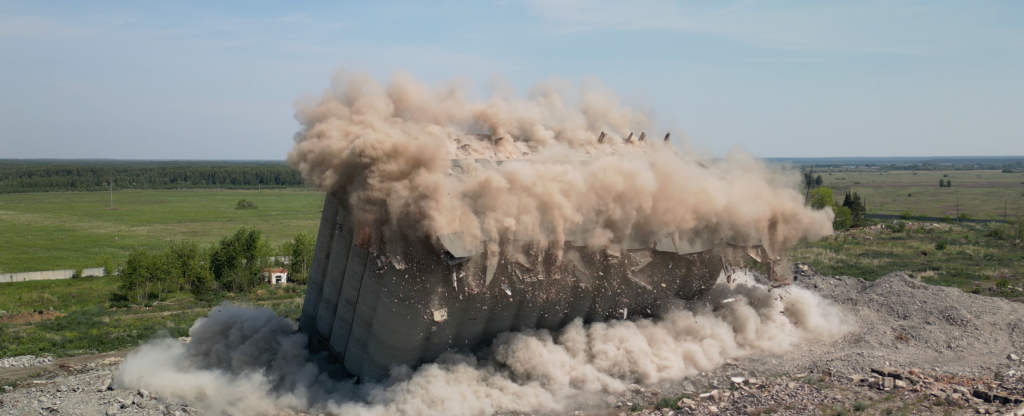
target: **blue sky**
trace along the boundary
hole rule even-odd
[[[554,78],[579,83],[594,77],[618,92],[625,102],[653,114],[658,128],[686,134],[692,144],[720,155],[737,146],[761,157],[990,155],[1024,155],[1024,1],[613,1],[259,2],[49,2],[0,0],[0,158],[261,159],[284,159],[298,125],[293,116],[295,99],[324,91],[336,70],[367,71],[384,81],[396,70],[406,70],[432,84],[460,78],[483,88],[500,77],[524,94],[531,85]]]

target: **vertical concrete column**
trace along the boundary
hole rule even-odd
[[[325,276],[316,325],[318,347],[326,347],[332,337],[340,294],[346,275],[347,265],[352,244],[354,231],[347,210],[343,207],[339,207],[339,220],[336,234],[333,241],[330,258]]]
[[[362,247],[358,244],[350,244],[348,259],[344,273],[344,278],[338,298],[338,303],[334,320],[334,327],[330,340],[330,349],[343,361],[345,357],[358,302],[364,273],[367,263],[369,252],[367,248]]]
[[[316,322],[326,270],[333,244],[333,239],[337,225],[339,203],[334,194],[328,192],[325,197],[313,260],[310,269],[303,309],[300,319],[300,329],[312,338],[315,334]]]
[[[366,349],[377,307],[380,292],[381,282],[379,273],[383,270],[383,260],[379,254],[371,250],[368,254],[359,290],[359,294],[352,325],[344,356],[344,365],[347,370],[356,375],[364,378],[363,371],[367,355]]]
[[[382,287],[372,324],[366,350],[367,358],[363,368],[363,376],[372,379],[382,379],[386,377],[393,366],[402,365],[413,367],[419,363],[433,319],[428,307],[431,287],[427,282],[426,275],[397,269],[388,261],[380,277]]]

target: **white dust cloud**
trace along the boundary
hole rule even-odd
[[[833,339],[845,333],[847,325],[836,307],[807,290],[791,286],[769,292],[758,286],[720,283],[708,294],[659,318],[584,324],[578,321],[555,333],[543,330],[501,334],[492,347],[474,356],[450,353],[417,369],[396,368],[384,383],[358,385],[328,378],[324,369],[305,349],[305,335],[298,332],[295,324],[266,309],[243,308],[227,304],[214,308],[208,317],[198,320],[190,330],[191,342],[185,346],[172,339],[151,342],[132,353],[117,371],[116,385],[121,388],[142,388],[185,401],[216,414],[253,415],[302,412],[352,415],[489,415],[510,412],[566,412],[585,404],[603,403],[608,397],[622,394],[631,383],[649,384],[677,380],[722,366],[726,359],[754,354],[781,353],[802,342]]]
[[[794,172],[770,166],[738,151],[722,159],[703,159],[675,147],[650,130],[645,141],[638,140],[651,121],[641,112],[620,105],[613,93],[591,83],[567,94],[561,85],[550,83],[535,87],[525,99],[500,95],[473,102],[458,86],[430,87],[400,72],[384,87],[365,75],[339,75],[319,100],[299,101],[296,116],[302,125],[286,161],[301,171],[307,181],[325,191],[338,193],[351,209],[356,225],[373,231],[374,239],[396,254],[403,237],[436,239],[440,235],[457,233],[469,244],[487,240],[489,250],[527,247],[559,250],[567,239],[596,250],[628,241],[651,247],[658,237],[685,239],[710,247],[725,242],[743,245],[763,244],[775,257],[802,240],[814,240],[831,233],[832,210],[813,210],[805,204]],[[461,159],[460,166],[453,167],[452,159]]]

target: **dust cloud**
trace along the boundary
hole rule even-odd
[[[308,183],[328,192],[335,192],[351,211],[355,225],[373,231],[373,240],[396,254],[404,238],[430,239],[437,245],[439,235],[455,234],[471,245],[486,240],[488,250],[534,248],[559,250],[567,240],[597,251],[627,241],[650,247],[659,238],[685,239],[706,248],[726,242],[741,245],[763,245],[775,257],[802,240],[814,240],[831,233],[832,210],[815,210],[805,205],[796,172],[768,165],[737,150],[720,159],[704,158],[649,131],[651,121],[644,113],[621,105],[613,93],[592,82],[573,89],[555,81],[535,86],[523,99],[501,93],[477,101],[456,84],[434,88],[400,72],[383,87],[367,75],[340,73],[322,97],[298,101],[296,117],[302,126],[286,161],[301,171]]]
[[[438,245],[440,235],[458,234],[472,242],[487,241],[488,250],[529,247],[558,250],[568,240],[598,251],[628,241],[647,246],[666,236],[714,246],[727,242],[748,246],[762,244],[776,257],[801,240],[812,240],[831,233],[832,212],[808,208],[798,190],[798,175],[736,151],[720,159],[709,159],[655,136],[645,113],[621,106],[613,94],[595,83],[572,89],[556,82],[537,86],[523,99],[500,93],[478,101],[457,86],[430,87],[401,72],[384,87],[362,74],[339,74],[323,97],[298,102],[296,115],[302,126],[287,159],[311,184],[342,197],[356,226],[371,230],[373,241],[392,251],[404,241],[428,239]],[[266,310],[222,304],[192,326],[188,345],[161,339],[138,348],[119,368],[115,384],[122,388],[143,388],[195,404],[215,414],[268,414],[295,411],[356,415],[487,415],[510,412],[555,413],[613,400],[633,383],[648,384],[677,380],[716,368],[732,357],[783,352],[798,343],[836,338],[848,327],[836,307],[807,291],[792,286],[770,291],[749,281],[723,278],[703,297],[676,305],[658,317],[586,324],[578,319],[559,331],[536,330],[502,334],[487,348],[472,355],[452,352],[418,368],[396,367],[382,384],[358,384],[330,379],[326,355],[311,355],[295,323]]]
[[[473,355],[450,353],[413,371],[405,366],[392,370],[390,378],[379,384],[357,384],[329,379],[321,357],[308,354],[305,337],[292,321],[276,316],[272,311],[222,304],[192,326],[188,345],[169,339],[150,342],[129,355],[118,371],[114,384],[120,388],[143,388],[190,403],[215,414],[256,415],[298,411],[353,415],[487,415],[509,412],[551,413],[566,412],[583,405],[608,405],[632,383],[646,385],[685,378],[716,368],[730,358],[787,351],[798,343],[835,339],[850,327],[836,307],[811,292],[792,286],[770,291],[749,282],[726,284],[724,277],[712,291],[697,300],[680,305],[659,318],[584,324],[578,320],[556,332],[541,330],[502,334],[491,347]]]

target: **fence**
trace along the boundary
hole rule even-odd
[[[0,273],[0,283],[5,283],[44,280],[53,280],[68,279],[73,277],[75,270],[71,269],[63,270],[38,271],[32,272],[10,273]],[[100,267],[96,268],[87,268],[82,270],[82,276],[104,276],[104,269]]]

